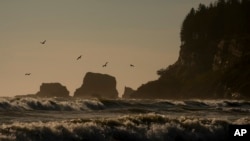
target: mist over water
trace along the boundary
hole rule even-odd
[[[231,124],[250,124],[250,101],[226,100],[185,100],[181,101],[167,100],[133,100],[135,99],[128,100],[118,99],[114,100],[106,99],[83,99],[45,98],[27,98],[0,98],[0,140],[7,141],[22,141],[26,140],[45,141],[52,141],[56,140],[67,141],[72,140],[76,141],[89,140],[109,141],[118,140],[135,140],[158,141],[168,140],[172,141],[179,140],[195,140],[199,141],[214,140],[224,140],[228,139],[228,126]]]

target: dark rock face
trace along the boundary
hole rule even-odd
[[[43,97],[69,97],[69,92],[66,87],[62,85],[59,83],[42,83],[42,85],[40,87],[40,91],[36,93],[36,96]]]
[[[133,89],[129,87],[125,87],[124,91],[124,95],[123,93],[122,98],[131,98],[132,93],[136,91],[134,90]]]
[[[91,98],[95,97],[100,98],[118,98],[118,92],[116,88],[116,81],[115,77],[105,74],[95,73],[89,72],[85,75],[82,86],[75,91],[74,96],[75,97]]]
[[[218,4],[210,7],[204,7],[202,6],[197,10],[192,9],[184,21],[181,31],[181,39],[182,43],[180,47],[179,57],[177,61],[173,64],[164,69],[158,71],[159,79],[142,85],[132,94],[131,98],[144,98],[148,99],[155,98],[178,99],[189,98],[214,99],[250,99],[250,29],[249,31],[250,19],[249,11],[250,1],[241,2],[239,1],[233,4],[229,2],[220,4],[221,0]],[[246,17],[234,16],[233,18],[227,10],[238,12],[239,15],[246,15]],[[219,11],[222,11],[226,14],[221,16]],[[237,19],[242,17],[241,21]],[[234,8],[238,6],[242,8]],[[219,16],[216,18],[213,16]]]
[[[149,82],[139,87],[136,92],[133,93],[132,98],[144,98],[148,99],[155,98],[178,99],[189,98],[216,99],[220,99],[224,98],[229,99],[250,99],[250,80],[250,68],[248,64],[250,63],[250,37],[240,37],[242,38],[226,39],[221,40],[216,43],[212,43],[209,41],[206,42],[207,45],[198,44],[197,48],[203,46],[205,51],[201,53],[195,50],[187,49],[194,45],[186,44],[182,45],[179,58],[175,64],[171,65],[165,69],[158,71],[160,78],[157,80]],[[192,54],[196,54],[195,56]]]

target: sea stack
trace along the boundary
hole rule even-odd
[[[83,83],[81,87],[75,90],[74,97],[89,98],[108,98],[113,99],[118,98],[118,92],[116,88],[116,81],[115,77],[111,76],[107,74],[95,73],[91,72],[87,72],[83,80]]]
[[[67,86],[64,86],[59,83],[42,83],[42,85],[40,87],[40,91],[36,93],[36,96],[41,97],[69,97],[69,92],[66,87]]]
[[[123,93],[122,98],[128,99],[131,98],[131,94],[136,91],[134,90],[133,89],[129,87],[125,87],[124,90],[124,95]]]

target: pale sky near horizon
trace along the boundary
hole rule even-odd
[[[179,36],[181,25],[185,17],[192,7],[197,8],[200,2],[207,5],[216,0],[45,0],[41,1],[23,0],[13,0],[9,1],[0,1],[0,65],[0,96],[11,96],[29,94],[33,94],[39,91],[39,88],[42,83],[58,82],[67,87],[72,97],[74,91],[82,85],[83,79],[86,72],[94,72],[108,74],[116,77],[118,91],[120,97],[122,94],[126,85],[135,89],[149,81],[159,79],[156,73],[160,68],[165,68],[169,65],[175,63],[179,55],[180,45],[180,36]],[[110,62],[106,68],[101,67],[106,62]],[[79,55],[83,55],[81,59],[77,61],[76,59]],[[44,40],[48,41],[43,45],[39,43]],[[25,73],[31,73],[31,76],[25,76]],[[136,65],[131,69],[130,64]]]

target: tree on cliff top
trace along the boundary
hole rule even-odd
[[[193,7],[189,12],[183,22],[180,35],[181,41],[186,43],[195,40],[218,40],[224,38],[245,34],[250,34],[250,0],[221,0],[207,7],[201,3],[196,11]]]

